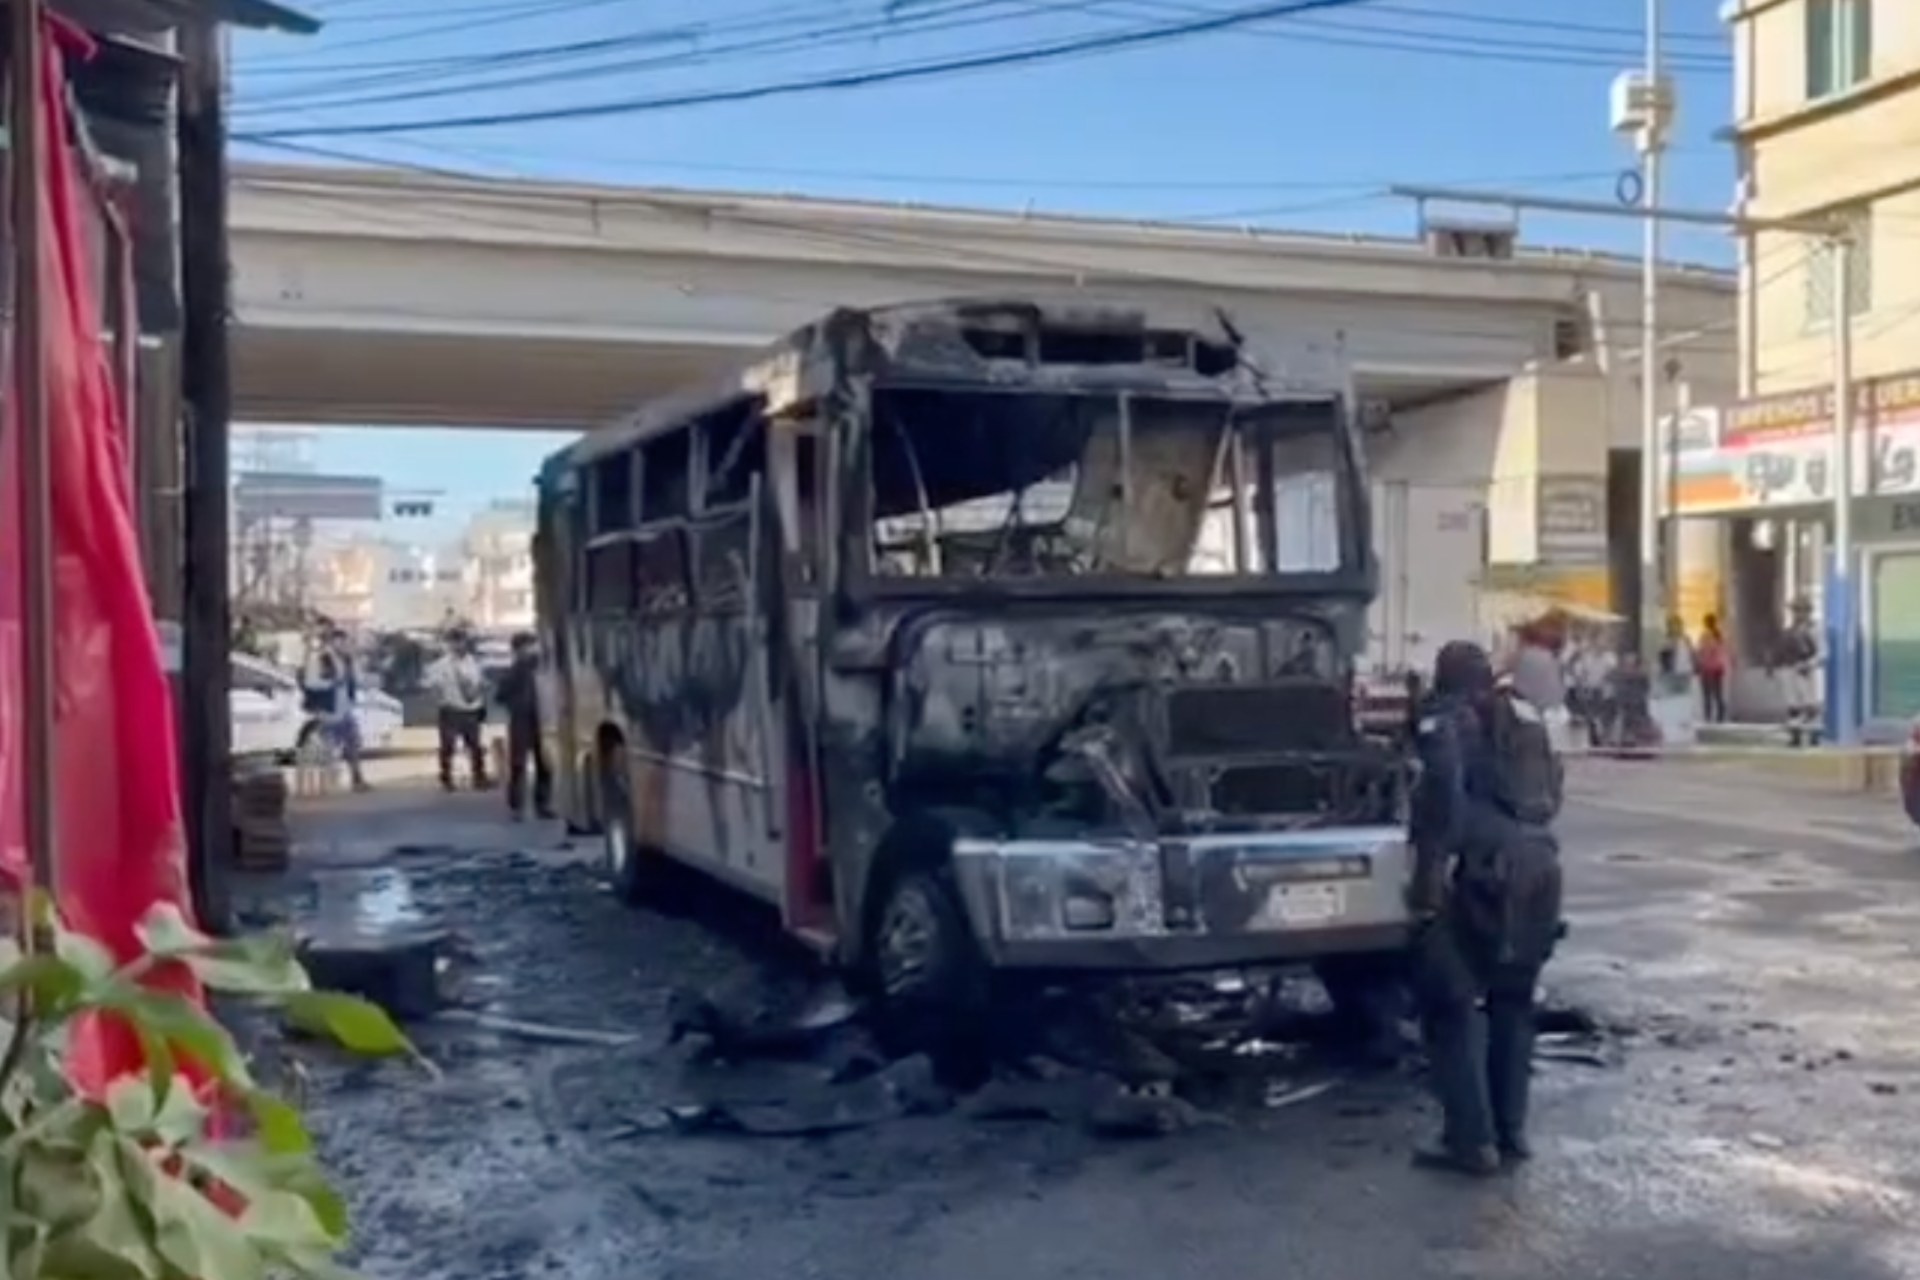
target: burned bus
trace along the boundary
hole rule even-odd
[[[1131,973],[1390,955],[1407,939],[1406,751],[1358,725],[1353,668],[1375,582],[1363,461],[1346,388],[1265,365],[1224,315],[1178,321],[1146,309],[1062,307],[1018,300],[835,311],[704,393],[655,403],[549,459],[541,475],[536,563],[562,806],[577,827],[599,832],[611,881],[624,897],[644,899],[671,860],[766,899],[793,933],[838,959],[904,1016],[958,1008],[1002,970]]]

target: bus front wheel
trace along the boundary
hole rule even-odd
[[[946,867],[906,865],[887,874],[878,886],[879,896],[869,912],[865,949],[867,983],[879,999],[884,1031],[892,1049],[901,1052],[923,1052],[957,1066],[984,1053],[984,1027],[988,993],[987,969],[950,872]]]

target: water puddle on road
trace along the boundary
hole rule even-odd
[[[431,923],[418,901],[409,878],[400,871],[384,868],[321,872],[314,876],[306,924],[312,935],[329,938],[377,938],[417,932]]]

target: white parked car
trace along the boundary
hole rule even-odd
[[[304,710],[302,691],[294,675],[268,662],[242,653],[231,655],[230,695],[232,754],[237,757],[267,757],[289,760],[319,727],[317,720]],[[403,711],[399,700],[376,689],[361,688],[356,695],[355,712],[364,753],[390,749],[402,725]]]

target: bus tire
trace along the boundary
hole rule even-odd
[[[649,868],[653,858],[639,847],[635,835],[629,787],[617,759],[603,760],[597,774],[597,804],[603,859],[615,896],[629,906],[642,905],[649,897],[652,886]]]
[[[581,837],[599,836],[603,834],[603,808],[600,794],[599,767],[594,757],[584,754],[576,757],[570,776],[573,780],[570,789],[573,798],[566,816],[565,825],[568,836]]]
[[[948,866],[907,863],[884,873],[867,919],[864,983],[878,997],[882,1037],[893,1052],[925,1052],[945,1067],[964,1067],[982,1057],[990,977]]]

